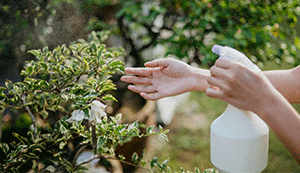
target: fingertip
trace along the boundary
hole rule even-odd
[[[231,60],[224,58],[220,58],[216,60],[215,65],[215,66],[227,69],[228,68],[230,67],[233,62]]]
[[[144,92],[141,92],[140,94],[144,99],[154,101],[157,99],[152,98],[151,95],[148,94]]]
[[[125,68],[125,73],[128,73],[132,71],[132,68],[128,67]]]
[[[129,85],[126,87],[130,90],[134,90],[134,86],[133,85]]]
[[[153,66],[153,61],[149,62],[147,62],[143,65],[146,67],[153,67],[154,65]]]
[[[128,76],[123,76],[119,79],[123,82],[130,83],[130,77]]]
[[[141,92],[140,95],[145,99],[149,100],[148,96],[145,92]]]
[[[215,98],[216,92],[219,91],[219,88],[212,86],[210,86],[206,88],[206,95],[210,97]]]

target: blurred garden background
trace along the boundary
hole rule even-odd
[[[244,53],[263,70],[290,69],[300,64],[300,23],[300,2],[293,0],[244,0],[240,1],[230,0],[175,0],[171,1],[163,0],[24,0],[12,1],[0,0],[0,85],[4,86],[7,78],[15,82],[22,80],[22,76],[19,75],[26,61],[34,59],[27,51],[48,46],[50,50],[58,45],[71,43],[81,38],[86,39],[90,31],[110,31],[109,37],[105,44],[116,47],[120,46],[125,49],[126,54],[122,59],[128,67],[141,67],[147,61],[159,58],[171,57],[176,58],[198,67],[208,69],[218,57],[211,52],[212,45],[217,44],[233,47]],[[209,127],[212,121],[224,111],[227,104],[219,100],[208,98],[205,93],[191,92],[183,102],[178,102],[173,110],[174,116],[170,123],[158,122],[170,130],[168,136],[170,141],[166,142],[157,137],[150,138],[150,155],[157,156],[160,161],[170,158],[169,166],[175,170],[181,167],[193,171],[195,166],[202,170],[213,167],[210,161],[209,151]],[[271,132],[269,147],[269,163],[264,172],[300,172],[300,168],[274,134]],[[7,142],[12,131],[25,135],[31,124],[28,114],[24,113],[6,111],[1,117],[1,142]],[[147,102],[136,94],[127,92],[126,84],[119,81],[120,74],[112,78],[118,87],[114,94],[119,101],[118,104],[110,107],[111,114],[130,106],[129,117],[131,112],[137,112]],[[54,113],[48,120],[53,121],[57,120]],[[295,108],[300,112],[300,104],[294,104]],[[169,107],[166,102],[165,107]]]

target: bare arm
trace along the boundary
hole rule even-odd
[[[274,87],[291,103],[300,103],[300,66],[290,70],[279,70],[267,71],[263,72],[265,76],[269,79]]]
[[[124,76],[120,79],[126,82],[145,86],[139,86],[129,85],[129,89],[135,92],[140,93],[144,98],[152,100],[156,100],[161,98],[180,94],[186,92],[194,91],[198,91],[205,92],[208,86],[207,79],[210,75],[210,71],[205,69],[197,68],[188,65],[180,61],[173,59],[160,59],[149,62],[145,64],[146,68],[126,68],[126,73],[132,74],[137,76]],[[290,70],[280,70],[264,71],[263,74],[270,80],[273,85],[289,102],[294,103],[300,103],[300,66]]]
[[[285,97],[278,91],[278,89],[285,93],[290,99],[295,98],[288,95],[283,87],[287,87],[284,84],[276,83],[277,89],[273,86],[275,85],[269,81],[265,74],[261,72],[256,73],[250,70],[245,67],[230,61],[222,59],[219,59],[214,66],[210,69],[211,75],[207,80],[210,85],[215,87],[208,87],[206,91],[207,95],[211,97],[223,100],[241,109],[252,111],[262,118],[270,127],[300,165],[300,116]],[[283,72],[279,71],[267,72],[271,74],[273,83],[276,79],[283,81],[288,80],[298,80],[294,78],[282,79],[282,77],[288,75]],[[285,81],[294,87],[299,82],[293,82]],[[280,73],[279,78],[275,77],[275,73]],[[298,68],[292,70],[298,70]]]
[[[287,100],[282,97],[278,96],[271,101],[270,99],[269,105],[269,109],[262,109],[258,112],[257,113],[260,117],[264,119],[264,120],[274,132],[276,135],[295,159],[300,166],[300,116],[298,113]]]

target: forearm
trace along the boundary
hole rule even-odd
[[[299,103],[300,101],[300,79],[299,81],[300,73],[300,68],[298,67],[290,70],[281,70],[265,71],[263,72],[265,76],[269,79],[272,84],[290,103]]]
[[[259,112],[257,113],[269,126],[274,132],[280,140],[285,146],[298,163],[300,166],[300,136],[299,138],[300,130],[300,117],[296,110],[290,105],[288,101],[281,96],[277,95],[278,96],[273,99],[269,99],[269,100],[268,104],[263,106]]]

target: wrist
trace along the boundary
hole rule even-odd
[[[207,87],[210,85],[207,83],[207,79],[210,75],[210,71],[209,70],[193,67],[191,65],[191,82],[190,80],[191,86],[190,91],[196,91],[205,92]]]
[[[282,107],[291,106],[287,100],[286,100],[275,88],[270,97],[263,97],[262,101],[257,105],[260,105],[255,107],[253,112],[255,113],[268,124],[275,120],[277,118],[273,116],[275,116],[279,114],[285,114],[284,112],[280,113],[283,110]]]

